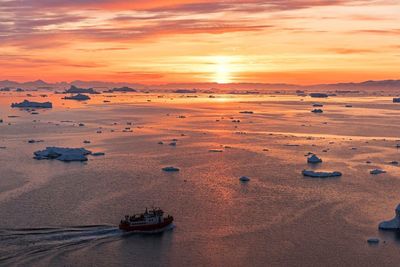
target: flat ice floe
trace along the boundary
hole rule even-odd
[[[310,170],[303,170],[302,173],[305,176],[317,178],[337,177],[338,177],[342,175],[342,173],[337,171],[329,172],[318,172]]]
[[[18,108],[52,108],[52,103],[50,102],[33,102],[26,100],[22,101],[24,102],[18,103],[12,103],[11,106],[13,108],[17,107]]]
[[[395,212],[395,216],[392,220],[386,221],[381,222],[379,225],[379,229],[384,230],[400,230],[400,204],[396,207]]]
[[[37,151],[34,152],[34,158],[38,160],[47,159],[56,159],[62,161],[70,162],[71,161],[87,161],[87,159],[86,155],[92,154],[90,153],[92,152],[83,148],[74,148],[52,147],[46,147],[46,149]]]
[[[180,171],[180,169],[176,167],[170,166],[162,168],[163,171],[169,172],[173,172]]]
[[[379,169],[373,169],[375,170],[371,170],[370,173],[371,174],[375,175],[379,174],[386,173],[386,171]]]

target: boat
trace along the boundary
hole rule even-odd
[[[135,214],[131,216],[127,215],[121,220],[119,225],[119,229],[126,231],[136,231],[140,232],[153,231],[160,230],[172,224],[173,220],[173,216],[168,215],[164,217],[164,211],[159,208],[146,209],[144,213]]]

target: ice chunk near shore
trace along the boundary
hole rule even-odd
[[[342,173],[337,171],[329,172],[317,172],[310,170],[303,170],[302,173],[305,176],[317,178],[337,177],[338,177],[342,175]]]
[[[392,220],[386,221],[381,222],[379,225],[379,229],[384,230],[400,230],[400,205],[399,203],[395,210],[395,216]]]
[[[163,171],[169,172],[173,172],[180,171],[180,169],[176,167],[170,166],[162,168]]]
[[[87,161],[86,155],[91,154],[91,151],[87,150],[83,148],[73,148],[53,147],[46,147],[46,149],[37,151],[34,152],[34,158],[38,160],[47,159],[56,159],[62,161]]]
[[[321,159],[317,156],[314,154],[311,155],[311,156],[307,158],[307,162],[310,163],[314,164],[317,163],[321,163],[322,161],[322,159]]]
[[[379,169],[373,169],[375,170],[371,170],[370,173],[371,174],[376,175],[384,173],[386,173],[386,171]]]
[[[11,106],[13,108],[17,107],[18,108],[52,108],[52,103],[50,102],[31,102],[27,100],[22,101],[24,102],[18,103],[12,103]]]

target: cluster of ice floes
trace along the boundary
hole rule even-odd
[[[26,100],[22,101],[24,102],[18,103],[12,103],[11,106],[13,108],[52,108],[52,103],[50,102],[33,102]]]
[[[342,173],[337,171],[329,172],[319,172],[311,170],[303,170],[302,173],[305,176],[317,178],[337,177],[342,176]]]
[[[400,203],[396,208],[395,212],[395,216],[392,220],[386,221],[381,222],[379,225],[379,229],[384,230],[400,230]]]
[[[73,148],[53,147],[46,147],[46,149],[37,151],[34,152],[34,158],[38,160],[49,159],[56,159],[62,161],[70,162],[71,161],[87,161],[87,157],[86,156],[92,153],[92,152],[83,148]]]

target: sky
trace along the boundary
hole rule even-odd
[[[82,80],[91,80],[153,84],[194,82],[241,83],[239,82],[310,84],[389,79],[400,79],[400,0],[265,0],[220,1],[200,0],[130,0],[0,0],[0,80],[28,81],[40,79],[50,82]]]

